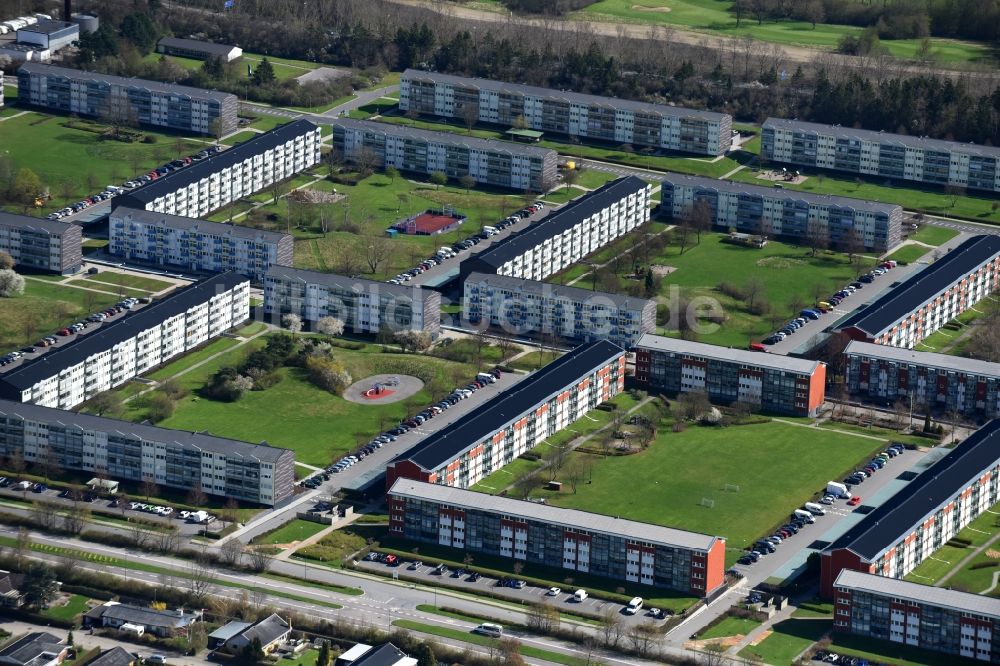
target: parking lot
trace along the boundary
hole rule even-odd
[[[425,564],[419,561],[397,560],[393,563],[384,562],[383,554],[371,553],[381,558],[374,561],[366,559],[357,563],[360,568],[384,574],[388,571],[412,578],[431,586],[443,584],[481,594],[487,593],[517,603],[550,603],[560,612],[599,616],[610,607],[618,610],[621,619],[625,622],[639,623],[664,620],[671,616],[665,613],[661,616],[654,615],[652,608],[644,608],[633,615],[627,614],[623,604],[589,596],[581,601],[574,600],[574,593],[580,588],[568,586],[564,589],[539,587],[524,583],[522,587],[502,586],[497,578],[475,574],[461,569],[440,571],[436,565]],[[517,581],[512,578],[508,581]]]
[[[130,311],[137,311],[149,303],[152,299],[146,298],[139,299],[129,298],[121,302],[116,306],[112,306],[103,311],[105,317],[98,322],[95,315],[92,322],[87,319],[97,313],[90,314],[68,328],[49,332],[41,335],[38,342],[17,352],[12,352],[0,361],[0,374],[9,372],[52,351],[64,347],[77,339],[93,333],[98,330],[104,325],[118,321]],[[12,355],[14,360],[6,361]],[[45,345],[39,344],[45,341]]]

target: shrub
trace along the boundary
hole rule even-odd
[[[153,144],[157,143],[158,139],[156,135],[151,134],[147,134],[143,136],[142,142],[146,144]]]
[[[175,407],[174,401],[165,393],[159,391],[155,391],[150,394],[146,400],[147,419],[153,423],[158,423],[169,418],[173,415]]]
[[[352,377],[342,364],[331,357],[313,353],[306,358],[305,367],[310,381],[316,386],[333,394],[340,395],[352,382]]]

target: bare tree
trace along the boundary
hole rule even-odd
[[[354,157],[354,161],[362,178],[366,178],[373,173],[375,167],[379,162],[379,158],[373,149],[367,146],[364,146],[357,151]]]
[[[148,477],[142,481],[140,491],[147,500],[151,497],[159,495],[159,489],[153,478]]]
[[[624,629],[618,613],[615,608],[609,606],[602,612],[599,620],[600,632],[605,646],[613,648],[618,646],[624,635]]]
[[[90,521],[91,513],[89,507],[74,504],[63,517],[63,526],[66,531],[72,534],[80,534],[86,525]]]
[[[381,265],[390,257],[392,251],[391,244],[386,237],[376,234],[367,234],[361,238],[360,248],[364,261],[368,268],[370,273],[376,273]]]
[[[220,549],[220,556],[224,563],[232,567],[240,564],[242,560],[245,548],[243,543],[239,539],[231,538],[224,542]]]
[[[256,572],[265,572],[270,568],[272,561],[272,557],[264,549],[258,548],[249,548],[246,553],[249,566]]]
[[[804,240],[806,245],[810,251],[810,255],[814,257],[821,252],[828,248],[828,234],[824,224],[817,220],[813,219],[808,222],[806,235]]]
[[[212,595],[215,589],[214,574],[207,562],[194,562],[189,565],[183,580],[194,601],[199,605],[203,604],[208,597]]]
[[[687,223],[691,230],[695,232],[698,245],[700,242],[702,233],[711,230],[714,220],[714,215],[711,207],[704,199],[698,199],[691,208],[687,215]]]

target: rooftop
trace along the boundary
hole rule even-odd
[[[71,230],[74,230],[74,225],[68,223],[22,215],[7,213],[0,210],[0,226],[19,228],[23,229],[36,230],[60,236]]]
[[[236,46],[221,44],[206,41],[173,37],[162,37],[157,44],[159,46],[179,48],[194,51],[200,51],[208,54],[224,56],[229,54]]]
[[[37,664],[45,664],[51,661],[67,647],[59,638],[49,633],[41,632],[30,632],[10,642],[0,650],[0,663],[4,666],[33,666]]]
[[[765,197],[802,201],[814,205],[837,207],[890,215],[897,210],[902,211],[901,206],[839,196],[815,194],[777,187],[770,187],[733,181],[671,173],[661,181],[677,186],[708,189],[713,191],[737,194],[752,194]]]
[[[278,126],[271,130],[191,165],[160,177],[147,184],[113,200],[115,210],[119,207],[145,208],[146,204],[241,162],[255,155],[261,154],[296,138],[316,131],[318,127],[308,120],[300,119]]]
[[[337,290],[371,294],[389,294],[396,298],[407,298],[415,302],[423,302],[433,294],[432,290],[426,289],[413,285],[402,284],[398,285],[382,281],[378,281],[355,277],[348,277],[330,273],[325,273],[283,266],[271,266],[265,276],[265,281],[269,279],[276,280],[297,281],[308,284],[314,284]]]
[[[412,79],[425,80],[503,93],[511,93],[565,101],[572,104],[602,106],[672,117],[685,117],[721,121],[728,114],[617,98],[592,95],[569,91],[565,91],[487,79],[458,76],[412,69],[407,69],[402,76],[403,80]]]
[[[291,628],[288,622],[278,615],[273,612],[271,615],[258,621],[238,634],[251,643],[257,637],[263,646],[267,646],[284,636],[289,632]]]
[[[64,31],[68,29],[73,32],[79,32],[79,25],[75,23],[69,23],[57,20],[40,20],[36,23],[17,30],[20,32],[27,32],[39,34],[53,35]]]
[[[1000,619],[1000,599],[993,597],[937,587],[845,569],[839,575],[833,586],[875,593],[934,606],[943,607],[956,611],[988,616]]]
[[[481,493],[447,486],[400,478],[393,485],[389,491],[390,495],[445,504],[449,506],[484,511],[525,518],[550,524],[615,535],[662,545],[679,547],[708,552],[720,537],[713,536],[577,510]]]
[[[291,238],[291,234],[261,230],[238,225],[213,222],[199,219],[156,212],[133,208],[118,207],[111,216],[115,219],[122,219],[126,222],[133,221],[148,225],[154,225],[217,236],[226,236],[262,242],[277,243],[284,238]]]
[[[535,295],[543,295],[550,298],[563,298],[576,302],[583,302],[592,301],[596,304],[611,304],[622,310],[641,310],[653,301],[620,294],[594,291],[577,287],[557,285],[538,281],[508,276],[486,273],[473,272],[469,274],[465,281],[466,286],[472,283],[484,284],[497,288],[504,288],[523,293]]]
[[[184,627],[198,619],[198,615],[193,613],[186,613],[180,610],[162,610],[146,607],[136,606],[112,602],[94,608],[87,612],[87,616],[94,619],[101,618],[110,618],[148,627],[165,627],[176,629]]]
[[[424,470],[433,471],[450,462],[526,412],[547,401],[580,379],[624,354],[624,349],[610,342],[601,340],[582,345],[533,373],[480,407],[425,438],[409,450],[396,457],[390,464],[410,460]]]
[[[359,657],[354,658],[350,663],[354,666],[416,666],[417,660],[409,657],[403,652],[391,643],[388,642],[381,645],[370,648],[363,654]],[[338,659],[343,659],[345,655],[341,655]]]
[[[407,139],[421,139],[430,143],[463,146],[470,150],[489,151],[521,156],[535,156],[543,159],[549,157],[555,159],[558,154],[554,150],[504,141],[491,140],[445,132],[431,131],[403,125],[359,120],[341,117],[329,122],[332,127],[341,127],[357,131],[381,134],[387,136],[401,137]]]
[[[971,143],[963,143],[930,138],[889,133],[882,131],[848,128],[837,125],[822,124],[782,118],[768,118],[762,128],[771,127],[794,131],[809,132],[841,138],[880,143],[890,143],[911,148],[958,152],[1000,159],[1000,148]]]
[[[213,296],[223,293],[249,281],[246,277],[232,272],[217,275],[177,290],[151,304],[125,314],[118,320],[108,324],[103,324],[95,331],[78,337],[71,342],[51,350],[32,361],[26,363],[0,376],[0,385],[15,388],[18,392],[29,388],[41,381],[57,375],[65,369],[83,362],[95,354],[112,349],[114,345],[134,337],[142,331],[158,326],[168,319],[186,312],[191,308],[209,301]]]
[[[912,531],[914,527],[930,517],[985,471],[995,466],[1000,458],[1000,420],[991,420],[905,486],[902,490],[868,514],[829,546],[826,552],[844,549],[850,550],[869,562],[873,562]]]
[[[919,351],[886,345],[855,341],[851,341],[843,352],[847,355],[859,355],[896,362],[901,364],[931,367],[984,376],[1000,377],[1000,363],[996,363],[953,355]]]
[[[634,176],[627,176],[607,183],[601,187],[573,200],[523,231],[511,234],[505,239],[496,243],[469,260],[472,266],[488,266],[498,269],[507,262],[542,244],[546,240],[564,232],[582,221],[625,197],[649,188],[646,182]]]
[[[95,659],[89,662],[88,666],[129,666],[137,661],[137,657],[130,653],[121,646],[117,646],[105,651]]]
[[[10,417],[89,432],[102,432],[143,441],[178,445],[186,449],[223,454],[229,457],[276,463],[283,457],[294,455],[290,450],[271,446],[265,443],[256,444],[215,436],[208,433],[177,430],[117,420],[109,418],[0,399],[0,418]]]
[[[682,355],[713,359],[805,374],[812,375],[821,364],[820,362],[778,354],[766,353],[743,349],[726,347],[645,333],[636,343],[634,347],[660,351],[677,353]]]
[[[231,621],[226,624],[218,628],[208,635],[209,639],[217,640],[224,643],[225,642],[252,626],[251,622]]]
[[[854,327],[874,337],[881,334],[931,300],[955,282],[1000,254],[1000,236],[990,235],[980,235],[972,237],[949,251],[942,257],[897,286],[890,288],[877,299],[839,324],[839,329]]]
[[[136,78],[130,78],[32,62],[26,62],[18,70],[18,74],[24,73],[41,76],[52,77],[60,77],[77,81],[88,81],[101,85],[140,88],[146,90],[204,100],[213,100],[221,103],[230,99],[235,99],[234,95],[227,93]]]

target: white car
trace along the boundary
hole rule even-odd
[[[547,596],[558,596],[561,592],[561,588],[557,587],[550,587],[547,592]]]

